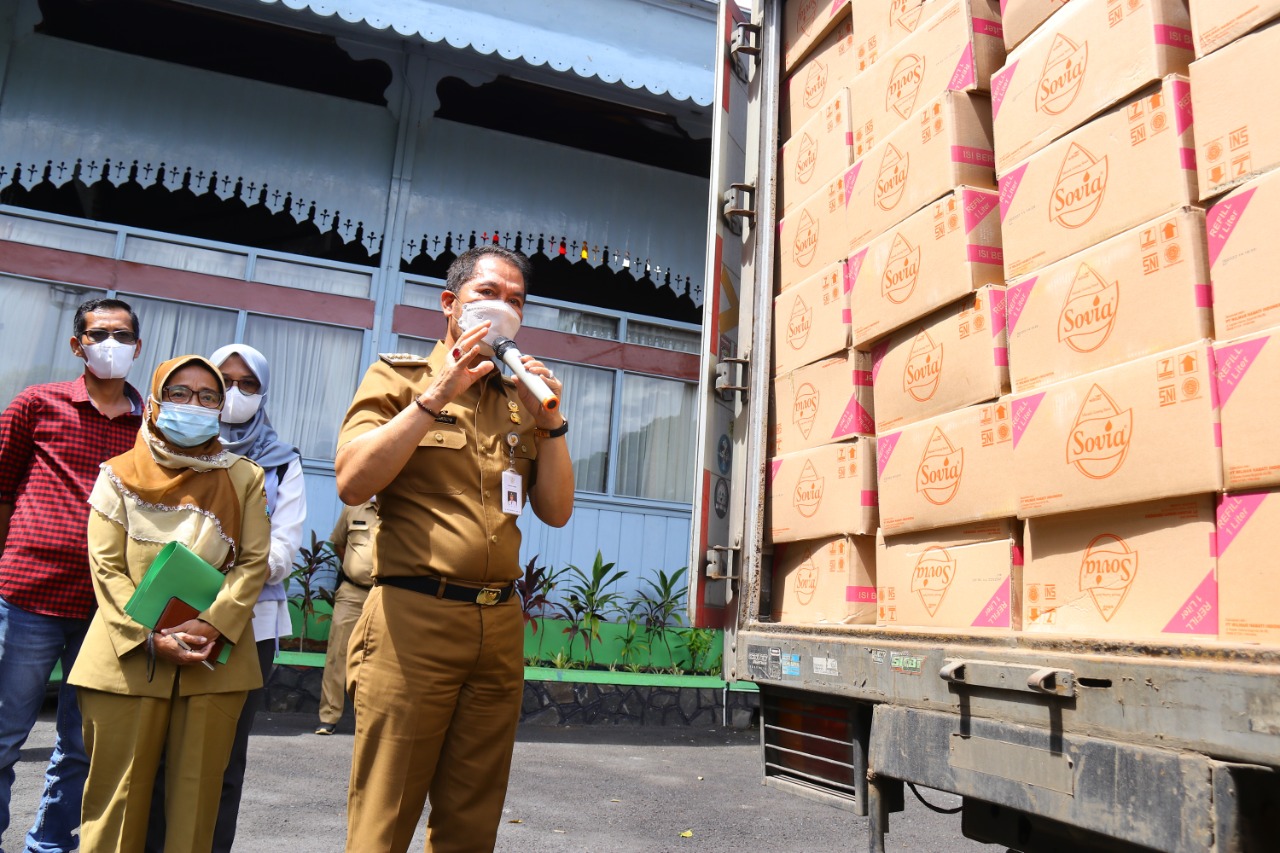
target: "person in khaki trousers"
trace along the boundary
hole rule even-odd
[[[342,564],[334,599],[322,685],[319,712],[320,725],[314,730],[317,735],[332,735],[343,713],[346,685],[346,656],[351,632],[360,615],[373,583],[374,543],[379,522],[376,497],[358,506],[344,506],[330,536],[330,541]]]

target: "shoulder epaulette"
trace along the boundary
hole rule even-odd
[[[380,353],[379,358],[390,366],[395,368],[408,367],[420,367],[429,365],[429,359],[425,356],[409,353]]]

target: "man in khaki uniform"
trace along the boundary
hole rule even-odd
[[[323,674],[319,712],[320,723],[314,732],[319,735],[332,735],[342,715],[345,700],[346,658],[351,631],[361,612],[373,583],[374,541],[379,524],[376,498],[355,507],[344,506],[329,539],[342,564],[338,585],[335,591],[325,664]]]
[[[375,582],[349,646],[348,681],[356,712],[356,732],[349,789],[347,851],[406,851],[428,796],[431,802],[426,848],[433,852],[492,850],[501,816],[523,691],[523,621],[513,587],[520,574],[517,518],[525,499],[540,520],[555,527],[566,525],[573,508],[573,474],[565,438],[569,426],[557,409],[547,411],[521,381],[503,378],[483,341],[493,325],[522,317],[530,264],[524,256],[486,244],[464,253],[450,266],[441,305],[447,324],[444,339],[428,357],[383,356],[366,374],[344,421],[336,461],[338,492],[345,503],[358,504],[378,494],[380,512]],[[562,387],[548,367],[526,355],[522,365],[558,395]],[[493,317],[463,329],[459,322],[469,304]]]

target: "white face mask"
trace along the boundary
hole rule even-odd
[[[125,378],[133,365],[135,357],[135,344],[123,344],[112,338],[108,338],[98,344],[82,344],[83,351],[88,368],[93,375],[104,380]]]
[[[223,423],[232,424],[241,424],[250,420],[259,411],[262,401],[262,394],[247,395],[241,392],[238,386],[232,386],[226,393],[220,418]]]
[[[489,321],[491,326],[483,341],[492,346],[497,337],[515,338],[520,328],[520,316],[512,306],[505,302],[494,299],[489,299],[469,302],[462,305],[462,310],[458,320],[459,328],[463,332],[485,321]]]

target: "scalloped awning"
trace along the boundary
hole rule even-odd
[[[656,95],[708,105],[712,101],[716,4],[710,0],[558,0],[554,4],[521,0],[257,0],[266,5],[277,5],[327,18],[336,16],[344,21],[451,46],[554,69],[648,91]]]

